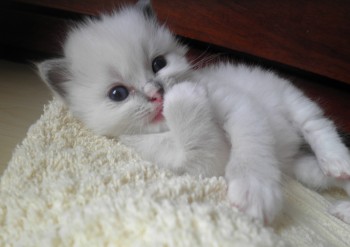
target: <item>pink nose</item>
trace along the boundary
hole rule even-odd
[[[144,93],[150,102],[159,103],[160,103],[163,101],[164,91],[163,87],[158,83],[151,81],[153,82],[147,82],[143,88]]]
[[[163,92],[162,94],[161,90],[159,90],[149,97],[149,101],[157,103],[159,103],[163,101]]]

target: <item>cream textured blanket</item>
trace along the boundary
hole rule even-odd
[[[225,196],[226,186],[224,178],[202,178],[187,176],[177,176],[168,171],[161,170],[149,163],[140,159],[137,154],[116,141],[94,135],[71,117],[59,102],[53,101],[45,108],[44,115],[32,126],[22,144],[17,148],[9,165],[1,179],[0,196],[0,246],[169,246],[326,246],[350,246],[350,226],[325,213],[332,197],[311,191],[289,178],[284,178],[284,186],[286,201],[283,213],[272,227],[266,227],[253,221],[230,206]]]

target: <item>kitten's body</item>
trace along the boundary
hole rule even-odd
[[[126,8],[110,16],[105,16],[99,21],[91,22],[71,31],[64,48],[66,58],[46,61],[39,66],[41,76],[48,84],[66,103],[74,114],[96,133],[119,138],[125,143],[133,147],[145,158],[163,167],[169,168],[178,173],[209,176],[225,176],[228,183],[228,197],[232,204],[254,217],[270,222],[278,213],[282,205],[282,198],[280,182],[281,170],[294,176],[313,188],[325,188],[329,186],[341,186],[350,194],[350,154],[338,137],[333,123],[324,117],[321,109],[287,81],[266,70],[241,65],[220,64],[193,71],[185,58],[186,48],[178,44],[170,32],[151,16],[149,5]],[[350,221],[350,207],[347,202],[334,207],[332,213],[346,221]],[[314,153],[305,153],[300,148],[305,140],[310,146]]]

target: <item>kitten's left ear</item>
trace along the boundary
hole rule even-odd
[[[66,86],[68,85],[64,85],[71,79],[71,74],[69,68],[68,62],[64,58],[61,58],[57,59],[53,59],[47,60],[36,65],[38,69],[39,74],[42,79],[52,91],[62,99],[65,100],[65,99],[67,95]]]
[[[141,9],[145,17],[152,19],[156,19],[156,15],[153,9],[151,2],[151,0],[139,0],[136,5],[137,6]]]

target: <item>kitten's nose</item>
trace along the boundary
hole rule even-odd
[[[162,102],[163,100],[163,98],[164,90],[160,89],[158,91],[153,94],[153,95],[149,97],[149,100],[152,102]]]
[[[158,102],[158,103],[163,101],[164,91],[164,90],[160,83],[155,82],[151,81],[153,82],[148,82],[144,87],[144,92],[146,95],[149,101],[154,102]]]

